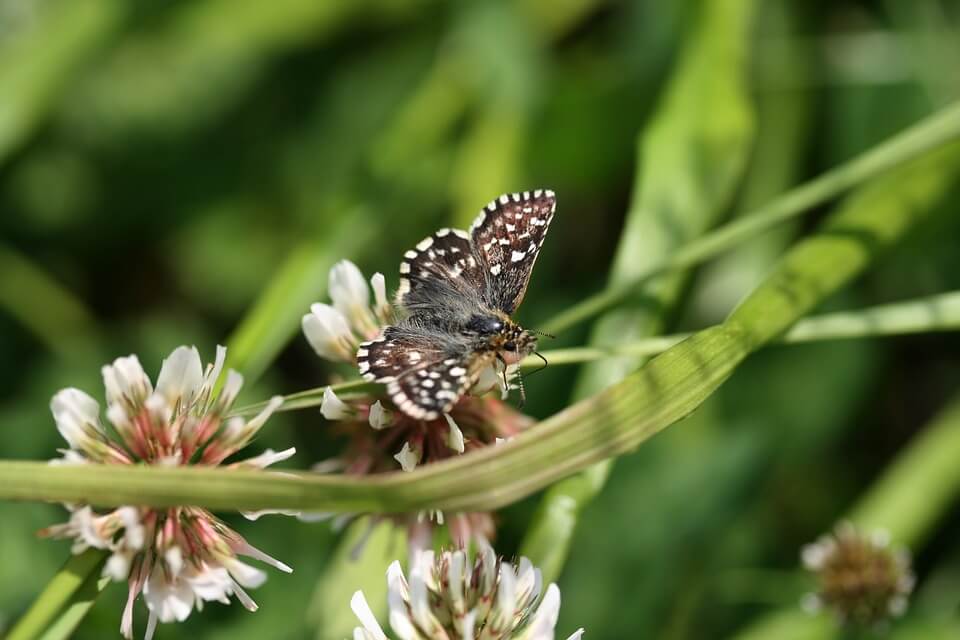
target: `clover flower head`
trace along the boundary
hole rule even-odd
[[[58,428],[70,448],[54,464],[192,465],[217,466],[247,445],[282,401],[278,396],[272,399],[260,413],[251,419],[227,416],[243,383],[241,375],[229,370],[219,395],[213,392],[226,358],[226,348],[218,347],[216,361],[204,369],[196,347],[179,347],[163,362],[155,389],[136,356],[121,357],[102,369],[107,405],[105,414],[112,430],[101,423],[99,403],[75,387],[62,390],[52,398],[51,409]],[[74,554],[92,547],[110,552],[102,573],[116,581],[128,581],[128,599],[122,618],[121,633],[129,639],[133,633],[133,602],[142,592],[149,614],[146,637],[151,638],[158,622],[182,621],[207,601],[227,603],[233,595],[250,611],[257,607],[244,589],[258,587],[266,580],[266,573],[239,560],[238,555],[254,558],[289,573],[292,569],[251,546],[246,540],[207,510],[195,507],[156,508],[125,506],[103,512],[86,505],[73,504],[68,522],[41,530],[41,536],[72,539]],[[294,448],[279,452],[268,450],[256,457],[228,464],[225,468],[263,468],[294,455]]]
[[[837,526],[834,532],[802,548],[803,565],[816,576],[818,585],[816,593],[808,594],[803,601],[804,608],[812,612],[827,610],[833,613],[841,622],[862,625],[881,625],[893,617],[900,616],[906,611],[909,597],[915,581],[910,565],[909,554],[905,549],[891,547],[889,534],[882,530],[864,534],[847,521]]]
[[[550,584],[544,594],[540,571],[523,557],[516,566],[498,557],[489,545],[482,545],[473,563],[465,550],[436,553],[432,550],[420,551],[414,556],[409,574],[405,576],[398,562],[392,563],[387,571],[389,618],[390,627],[399,640],[508,640],[552,640],[559,613],[560,594],[556,584]],[[373,614],[361,591],[356,591],[351,600],[351,607],[363,626],[354,629],[354,640],[388,640],[387,636]],[[584,632],[581,628],[567,639],[580,640]]]

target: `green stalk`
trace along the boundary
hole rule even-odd
[[[0,308],[5,309],[55,354],[62,358],[70,358],[76,356],[78,349],[100,343],[95,320],[85,305],[68,290],[24,256],[8,247],[0,245],[0,272],[3,276],[0,280]]]
[[[960,103],[953,103],[886,141],[811,181],[789,191],[757,210],[744,215],[674,253],[651,264],[627,281],[615,284],[603,291],[588,298],[554,318],[545,328],[548,332],[557,333],[588,319],[615,305],[632,294],[643,282],[669,271],[691,266],[717,255],[746,239],[805,212],[834,198],[853,187],[940,147],[960,137]]]
[[[392,513],[428,509],[455,511],[489,510],[509,504],[594,463],[631,451],[655,434],[690,414],[727,378],[744,358],[785,331],[790,325],[864,269],[880,250],[893,244],[937,202],[951,184],[960,165],[960,147],[952,146],[858,192],[816,233],[790,250],[768,279],[741,304],[724,324],[696,333],[613,386],[562,411],[504,445],[492,447],[405,473],[398,472],[363,478],[311,474],[224,470],[220,469],[100,466],[51,466],[42,462],[0,462],[0,499],[49,500],[107,506],[134,504],[157,506],[195,504],[215,509],[252,510],[271,508],[319,511]]]
[[[819,341],[917,334],[960,329],[960,292],[951,292],[933,296],[854,311],[837,312],[815,316],[801,320],[776,342],[780,344],[799,344]],[[690,332],[641,339],[623,344],[614,344],[603,347],[577,347],[542,351],[541,355],[553,366],[579,364],[617,357],[651,357],[661,353],[690,337]],[[279,411],[289,411],[321,406],[325,389],[330,388],[342,399],[368,394],[376,385],[358,379],[341,383],[312,388],[284,396]],[[253,415],[262,410],[268,403],[262,402],[236,409],[230,415]],[[538,369],[544,365],[539,357],[531,356],[518,363],[522,369]]]
[[[53,577],[28,610],[21,618],[7,636],[7,640],[29,640],[42,637],[46,640],[57,638],[67,638],[93,603],[103,586],[97,576],[107,556],[106,552],[96,549],[89,549],[81,554],[70,556],[59,572]]]
[[[748,80],[750,31],[758,3],[750,0],[707,4],[690,35],[664,96],[647,128],[639,136],[633,199],[610,273],[610,286],[614,288],[633,281],[628,301],[598,319],[591,333],[590,346],[607,348],[635,339],[663,333],[667,319],[683,293],[686,273],[674,271],[656,280],[639,283],[635,279],[701,238],[726,210],[742,178],[753,141],[755,116]],[[549,489],[525,536],[521,551],[543,570],[545,581],[555,580],[565,562],[576,525],[578,512],[602,489],[612,465],[606,461]],[[572,399],[579,400],[623,379],[643,363],[643,357],[626,356],[585,367],[578,378]],[[703,113],[702,104],[711,104],[709,116]]]

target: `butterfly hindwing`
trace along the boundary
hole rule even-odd
[[[424,420],[433,420],[450,411],[465,392],[476,383],[480,371],[493,359],[484,355],[479,356],[469,353],[435,360],[415,369],[409,371],[387,384],[387,392],[396,407],[411,417]]]
[[[412,369],[424,366],[430,362],[444,359],[445,353],[436,341],[432,341],[428,335],[401,329],[395,326],[388,326],[378,338],[361,344],[357,353],[359,371],[365,380],[386,383],[391,382]]]
[[[475,251],[485,264],[489,280],[486,303],[511,315],[523,299],[531,273],[555,211],[556,201],[554,193],[549,190],[535,190],[503,195],[490,203],[482,210],[471,227],[472,240]]]

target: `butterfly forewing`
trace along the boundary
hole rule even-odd
[[[419,313],[441,311],[454,301],[465,299],[479,299],[480,292],[486,290],[487,278],[483,265],[474,252],[469,235],[461,230],[442,229],[417,244],[415,248],[406,252],[400,267],[401,276],[397,299],[407,311],[414,315]]]
[[[554,192],[548,190],[537,190],[504,195],[488,204],[480,213],[471,228],[471,232],[474,249],[485,264],[488,276],[486,302],[492,307],[510,314],[518,307],[523,298],[535,262],[553,217],[556,204]]]

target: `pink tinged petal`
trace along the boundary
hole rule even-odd
[[[351,609],[360,621],[367,633],[376,640],[387,640],[387,638],[371,610],[362,592],[357,590],[353,595],[350,601]]]
[[[102,438],[103,432],[99,422],[99,404],[87,394],[75,388],[67,388],[60,391],[52,398],[50,406],[59,432],[73,449],[82,450],[92,444],[91,440],[98,440]]]
[[[496,619],[496,629],[502,630],[510,628],[516,608],[516,578],[512,566],[507,562],[502,562],[500,566],[500,572],[496,606],[493,613]]]
[[[133,551],[119,551],[112,554],[108,559],[103,568],[102,575],[109,577],[112,581],[119,582],[124,581],[129,575],[133,555]]]
[[[383,317],[390,308],[390,304],[387,297],[385,278],[382,273],[376,272],[371,279],[371,285],[374,292],[375,306],[378,315]]]
[[[339,399],[331,387],[328,386],[324,391],[321,407],[321,414],[328,420],[343,420],[353,416],[353,410],[345,403]]]
[[[257,521],[262,517],[268,515],[280,515],[300,518],[303,513],[297,510],[281,509],[263,509],[265,510],[251,511],[242,511],[241,514],[244,518],[250,521]],[[301,520],[305,522],[310,520]]]
[[[254,435],[265,423],[274,412],[282,406],[283,400],[282,396],[277,395],[272,397],[267,404],[254,418],[247,422],[246,427],[250,432],[250,436]]]
[[[560,592],[556,584],[551,583],[548,587],[546,593],[537,610],[527,632],[529,640],[553,640],[555,627],[559,616],[560,598]]]
[[[222,567],[210,567],[205,565],[204,568],[186,577],[197,598],[203,601],[215,601],[223,603],[229,603],[229,596],[234,592],[234,583],[227,570]]]
[[[254,547],[244,540],[233,548],[235,553],[242,554],[260,561],[286,573],[292,573],[293,569],[284,563]]]
[[[270,466],[278,462],[286,460],[296,454],[296,447],[292,447],[278,452],[271,449],[266,450],[257,456],[239,462],[236,466],[253,467],[262,469]]]
[[[303,316],[301,325],[305,336],[316,353],[322,358],[334,361],[351,361],[354,357],[353,345],[355,340],[347,320],[341,312],[331,306],[320,303],[316,303],[311,306],[311,313]]]
[[[217,399],[217,403],[220,411],[225,412],[233,405],[242,387],[244,379],[242,375],[232,369],[227,372],[226,380]]]
[[[476,621],[477,613],[474,609],[464,615],[460,626],[460,630],[463,640],[474,640],[475,636],[475,632],[474,630]]]
[[[364,333],[369,327],[369,305],[370,291],[362,273],[358,267],[348,260],[342,260],[334,265],[330,271],[328,284],[330,296],[334,307],[353,323],[354,327]]]
[[[399,452],[393,456],[400,464],[403,471],[408,472],[413,471],[419,462],[420,458],[420,454],[411,448],[409,442],[405,442],[400,452]]]
[[[135,407],[141,404],[152,392],[152,384],[135,354],[115,359],[112,364],[102,367],[101,371],[106,391],[107,405],[129,402]]]
[[[127,506],[118,509],[116,513],[124,528],[124,542],[127,547],[136,550],[143,548],[144,540],[144,530],[140,520],[139,508]]]
[[[453,419],[450,414],[443,414],[449,426],[449,431],[447,439],[448,446],[453,450],[459,453],[463,453],[465,448],[463,435],[457,424]]]
[[[265,572],[252,566],[233,558],[223,560],[223,564],[235,581],[243,587],[252,588],[258,588],[266,581],[267,577]]]
[[[448,590],[450,607],[457,616],[462,616],[467,610],[467,604],[464,598],[464,577],[466,565],[466,554],[462,551],[456,551],[448,555],[449,565],[447,571]]]
[[[143,596],[149,610],[159,618],[160,622],[184,621],[193,609],[195,598],[193,590],[187,581],[178,579],[168,582],[159,564],[158,563],[143,586]]]
[[[158,620],[158,616],[154,612],[150,611],[149,614],[147,628],[145,632],[144,640],[152,640],[156,629]]]
[[[163,361],[157,383],[156,391],[166,399],[169,406],[174,407],[179,403],[181,411],[191,406],[201,391],[203,382],[203,369],[199,353],[196,347],[181,346],[176,349]]]
[[[220,376],[222,370],[225,363],[227,348],[221,344],[216,346],[215,363],[209,364],[205,373],[202,385],[204,390],[208,392],[212,390]]]
[[[371,427],[376,430],[381,430],[389,426],[392,420],[392,413],[385,409],[379,400],[370,406],[368,419]]]
[[[424,576],[417,567],[410,571],[409,588],[409,599],[412,616],[417,625],[423,630],[429,634],[439,625],[433,617],[430,609],[429,598],[429,594]]]

